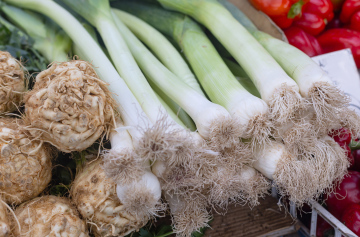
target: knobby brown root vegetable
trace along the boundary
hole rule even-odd
[[[7,208],[4,203],[0,200],[0,237],[8,237],[10,234],[10,215],[8,212]]]
[[[12,236],[17,237],[48,237],[52,236],[67,237],[85,237],[89,236],[85,223],[80,217],[75,207],[71,204],[69,199],[62,197],[58,197],[49,195],[51,196],[44,196],[38,197],[22,204],[15,210],[15,213],[18,223],[16,221],[12,222]],[[21,234],[19,229],[18,224],[20,224],[21,228]]]
[[[9,52],[0,51],[0,113],[8,112],[12,112],[16,110],[21,103],[23,97],[23,93],[27,90],[27,84],[25,80],[24,72],[21,65],[19,61],[12,57]]]
[[[28,93],[25,97],[25,111],[29,126],[29,130],[35,137],[39,137],[43,140],[50,143],[63,152],[80,151],[85,149],[90,146],[109,129],[112,123],[115,104],[107,87],[104,82],[100,80],[90,63],[79,60],[72,60],[74,61],[64,62],[59,64],[53,63],[50,68],[38,74],[33,90]]]
[[[76,177],[72,185],[71,192],[72,198],[80,213],[87,221],[87,222],[95,236],[124,236],[133,231],[137,230],[146,224],[149,216],[137,217],[127,212],[125,206],[120,201],[116,192],[116,184],[112,179],[107,177],[102,167],[101,166],[102,160],[100,159],[87,164],[83,169]]]
[[[51,179],[51,175],[52,165],[51,161],[53,153],[49,145],[45,144],[41,141],[36,140],[27,134],[27,132],[24,128],[24,123],[22,119],[8,118],[0,118],[0,146],[1,150],[0,157],[0,195],[6,203],[15,204],[19,204],[37,196],[46,188]]]

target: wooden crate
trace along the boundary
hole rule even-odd
[[[251,209],[247,206],[229,206],[227,213],[224,215],[214,214],[214,219],[211,225],[211,229],[208,229],[205,233],[205,237],[240,237],[244,236],[248,237],[269,236],[277,237],[297,232],[300,227],[300,223],[292,218],[289,213],[286,213],[284,207],[279,208],[277,204],[278,200],[268,195],[264,200],[261,200],[259,205]]]

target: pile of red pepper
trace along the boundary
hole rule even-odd
[[[360,0],[250,0],[254,7],[268,15],[279,27],[283,29],[290,43],[310,56],[314,56],[347,48],[351,49],[358,68],[360,68]]]

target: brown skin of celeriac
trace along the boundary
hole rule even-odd
[[[0,118],[0,196],[2,200],[9,204],[18,204],[31,199],[39,195],[47,186],[51,179],[52,164],[51,160],[54,154],[49,145],[45,144],[41,141],[35,139],[28,135],[26,130],[22,119],[10,118]]]
[[[65,62],[59,64],[54,63],[46,70],[37,75],[34,87],[25,97],[25,112],[29,126],[29,130],[33,136],[37,137],[53,145],[63,152],[82,151],[89,147],[98,139],[104,135],[112,124],[115,103],[105,83],[100,80],[91,64],[85,61],[77,60]]]
[[[11,237],[23,237],[21,236],[31,237],[89,237],[85,222],[80,217],[75,207],[71,204],[69,199],[63,197],[49,196],[41,196],[43,197],[38,197],[20,205],[15,211],[15,215],[21,226],[21,234],[20,229],[16,221],[12,221],[12,233]]]
[[[112,179],[107,177],[102,167],[102,160],[99,158],[98,160],[91,162],[82,169],[77,175],[72,185],[71,194],[72,199],[80,213],[87,221],[92,233],[97,237],[100,236],[124,236],[139,229],[147,223],[148,218],[138,219],[124,211],[124,206],[120,201],[116,193],[116,184]]]
[[[9,214],[7,209],[4,203],[2,202],[0,202],[0,237],[8,237],[10,234],[10,214]]]
[[[19,61],[18,61],[10,55],[10,53],[4,51],[0,51],[0,113],[12,112],[16,110],[20,104],[21,104],[24,92],[27,90],[27,84],[24,76],[24,72],[21,65]]]

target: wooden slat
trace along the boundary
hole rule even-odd
[[[296,221],[291,218],[289,214],[286,215],[284,207],[280,210],[277,204],[278,200],[270,196],[260,201],[260,205],[251,209],[247,206],[229,206],[228,211],[225,216],[214,213],[214,220],[211,225],[212,228],[206,231],[205,237],[234,237],[232,236],[240,237],[277,236],[288,234],[295,232],[300,228]]]

